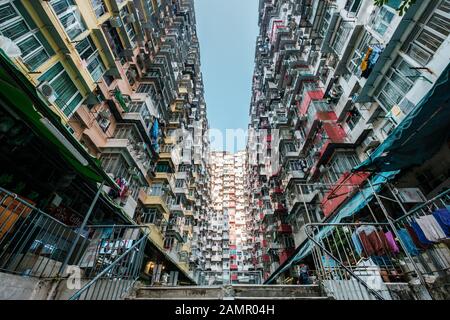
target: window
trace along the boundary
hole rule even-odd
[[[369,32],[364,32],[364,34],[360,41],[358,46],[356,47],[352,57],[349,61],[347,65],[348,70],[352,73],[360,77],[361,71],[360,73],[360,68],[362,61],[362,60],[366,54],[373,39]]]
[[[377,97],[378,101],[387,111],[391,110],[394,105],[398,105],[403,98],[413,85],[416,79],[420,74],[420,72],[414,69],[400,57],[395,62],[386,74],[376,92],[375,96]]]
[[[59,62],[58,62],[41,76],[38,81],[47,81],[52,88],[54,89],[56,97],[55,103],[63,112],[66,116],[70,117],[75,111],[81,103],[83,99],[81,94],[71,79],[69,75],[64,69],[63,65]]]
[[[361,1],[362,0],[347,0],[345,7],[345,10],[352,13],[357,14],[358,11],[360,7]]]
[[[361,118],[361,114],[360,113],[357,109],[356,107],[353,107],[348,113],[345,121],[348,126],[352,131]]]
[[[426,65],[431,59],[440,46],[450,33],[450,0],[443,0],[431,14],[424,14],[424,16],[413,31],[411,41],[409,41],[405,51],[409,56],[421,64]]]
[[[354,167],[359,164],[359,160],[354,153],[337,153],[332,160],[329,165],[329,169],[327,173],[328,178],[330,183],[334,183],[339,180],[343,174],[348,172]]]
[[[384,6],[380,8],[380,9],[376,14],[372,22],[372,29],[378,33],[379,35],[383,36],[387,30],[395,14],[391,11],[385,6]]]
[[[392,132],[394,130],[395,126],[394,122],[390,119],[387,119],[387,120],[382,127],[381,130],[385,136],[385,137],[389,136]]]
[[[7,3],[0,5],[0,34],[14,41],[21,51],[21,57],[23,61],[28,67],[31,70],[35,70],[46,61],[48,60],[50,56],[48,52],[44,47],[40,39],[42,37],[40,33],[29,25],[12,3]]]
[[[149,128],[151,124],[151,116],[146,103],[142,101],[134,101],[136,102],[131,102],[129,106],[130,108],[130,112],[139,113],[141,116],[144,122],[147,129],[149,129]]]
[[[79,42],[76,46],[76,48],[82,60],[86,62],[87,68],[91,75],[94,81],[97,82],[103,75],[105,71],[105,67],[100,57],[98,50],[92,40],[90,36],[89,36]]]
[[[131,169],[130,165],[126,162],[125,158],[120,154],[102,154],[100,160],[104,169],[107,173],[111,173],[115,178],[124,178],[128,183],[130,194],[135,200],[139,193],[139,185],[137,182],[137,180],[132,177]]]
[[[149,224],[156,224],[158,215],[158,213],[157,209],[151,208],[147,208],[143,210],[142,219],[142,223]]]
[[[75,38],[87,29],[81,17],[81,13],[73,0],[51,0],[50,2],[61,23],[65,29],[68,35],[71,40]]]
[[[151,84],[143,83],[145,84],[140,84],[137,90],[137,93],[153,93],[154,91],[153,85]]]
[[[149,195],[152,196],[162,196],[165,192],[164,184],[160,183],[155,183],[154,185],[153,183],[149,189]]]
[[[183,179],[176,179],[175,183],[175,187],[178,188],[184,188],[185,184]]]
[[[120,12],[120,15],[124,23],[125,29],[132,45],[134,48],[135,43],[134,42],[136,37],[136,33],[134,28],[133,23],[129,22],[127,24],[128,18],[129,17],[133,15],[133,14],[129,12],[127,6],[124,6]]]
[[[349,36],[352,29],[352,27],[350,23],[343,21],[340,25],[338,30],[336,36],[333,46],[333,48],[338,55],[341,54],[344,47],[345,42],[347,41]]]
[[[107,10],[103,1],[104,0],[91,0],[91,3],[92,5],[97,18],[98,18],[104,15],[107,11]]]
[[[328,6],[323,19],[322,25],[320,29],[319,34],[322,37],[324,37],[330,25],[331,20],[334,10],[335,9],[331,6]]]

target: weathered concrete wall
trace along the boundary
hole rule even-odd
[[[34,278],[15,275],[3,273],[0,273],[0,300],[46,300],[49,292],[53,284],[53,281],[43,280],[39,280]]]
[[[79,290],[77,289],[70,289],[66,280],[41,280],[31,277],[27,277],[4,273],[0,273],[0,300],[67,300]],[[101,299],[106,300],[119,299],[118,292],[122,292],[126,288],[132,285],[133,281],[125,280],[118,281],[114,280],[103,280],[97,282],[96,285],[82,295],[80,299],[93,300],[97,300]],[[89,281],[85,280],[80,280],[80,287],[82,287]]]

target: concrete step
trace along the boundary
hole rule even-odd
[[[323,296],[319,286],[315,285],[232,285],[230,286],[190,286],[168,287],[158,287],[142,286],[136,289],[129,299],[144,300],[142,299],[153,300],[171,300],[175,299],[186,300],[240,300],[273,299],[278,300],[293,299],[297,300],[328,299],[328,296]]]

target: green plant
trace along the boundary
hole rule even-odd
[[[404,13],[405,13],[408,8],[416,2],[416,0],[403,0],[400,5],[397,9],[397,11],[401,17]],[[374,0],[375,5],[380,7],[388,3],[391,0]]]

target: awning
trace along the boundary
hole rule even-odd
[[[83,147],[62,124],[60,119],[39,96],[34,86],[26,77],[11,61],[0,48],[0,97],[12,111],[22,118],[39,137],[48,141],[68,164],[83,177],[91,181],[98,182],[106,181],[109,186],[117,188],[116,183],[105,172],[101,167],[98,160],[90,156]]]
[[[384,172],[402,169],[421,164],[432,157],[442,146],[449,139],[450,127],[450,84],[449,80],[450,68],[449,64],[433,87],[427,94],[394,130],[384,142],[371,154],[369,158],[354,169],[354,171],[371,171]]]
[[[352,216],[356,214],[367,205],[367,203],[371,201],[374,196],[374,191],[379,192],[385,183],[393,178],[400,171],[394,171],[390,172],[386,172],[379,174],[377,174],[370,179],[374,190],[373,190],[369,183],[353,197],[339,210],[337,214],[333,215],[331,219],[326,221],[326,223],[339,223],[345,218]],[[296,250],[297,251],[268,278],[265,282],[265,284],[269,284],[274,280],[282,273],[288,270],[292,264],[299,262],[309,254],[314,245],[312,241],[308,239],[301,244]],[[329,226],[321,229],[320,231],[316,236],[317,241],[318,240],[322,239],[334,229],[334,226]]]

